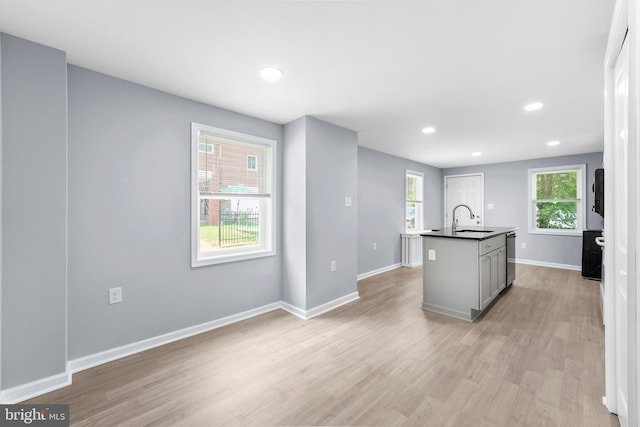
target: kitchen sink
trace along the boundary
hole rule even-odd
[[[455,232],[465,232],[482,233],[490,233],[494,231],[492,230],[487,230],[469,229],[464,229],[460,230],[456,230]]]

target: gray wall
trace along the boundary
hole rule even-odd
[[[198,268],[190,268],[190,121],[282,141],[282,126],[174,96],[145,87],[73,66],[69,66],[69,358],[73,359],[184,328],[279,301],[281,296],[281,238],[277,240],[278,256]],[[123,286],[123,303],[108,305],[107,289],[115,286]],[[278,227],[282,226],[280,202],[277,206]],[[282,150],[278,149],[278,165],[282,165]],[[278,176],[278,189],[282,190],[282,178]]]
[[[356,132],[321,121],[307,116],[307,284],[307,308],[312,308],[357,291],[357,236],[358,218],[357,189],[358,145]],[[345,196],[352,197],[352,207],[345,207]],[[335,272],[330,271],[331,260],[336,260],[337,268]]]
[[[400,234],[404,232],[405,222],[405,173],[407,169],[424,173],[424,224],[426,229],[442,227],[442,201],[443,197],[441,169],[368,149],[360,146],[358,152],[358,275],[396,264],[401,263],[401,241]],[[372,249],[373,243],[377,243],[377,251]]]
[[[302,310],[308,310],[357,291],[357,165],[357,133],[310,117],[306,116],[285,125],[284,202],[284,238],[285,242],[284,279],[282,300]],[[346,196],[352,197],[353,207],[345,207]],[[331,260],[336,260],[337,269],[334,273],[330,271]]]
[[[306,231],[307,227],[306,164],[306,118],[302,117],[284,126],[283,197],[283,230],[282,230],[284,250],[282,296],[282,301],[304,310],[306,306],[307,295],[306,290],[307,246]]]
[[[1,388],[4,389],[66,372],[66,289],[67,283],[66,262],[67,167],[66,148],[67,99],[66,86],[66,53],[0,33],[2,128],[1,146],[2,152],[2,272],[0,284],[1,296]]]
[[[592,186],[594,170],[602,166],[602,152],[577,155],[468,167],[444,169],[442,175],[449,175],[480,172],[484,172],[485,198],[485,225],[494,225],[515,226],[519,227],[515,254],[518,259],[575,266],[581,266],[582,237],[533,234],[528,234],[528,169],[567,165],[586,164],[587,202],[587,229],[602,229],[603,222],[600,216],[592,212],[593,200]],[[494,209],[489,211],[486,207],[490,203],[494,204]],[[526,250],[521,247],[522,242],[526,242]]]

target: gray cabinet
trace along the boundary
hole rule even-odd
[[[505,289],[507,285],[507,250],[506,245],[498,250],[498,293]]]
[[[492,255],[485,255],[480,258],[480,278],[481,298],[480,309],[485,308],[491,301],[493,297],[491,288],[492,280],[492,269],[494,272],[496,267],[492,268]],[[495,277],[495,271],[494,274]]]
[[[480,257],[480,275],[481,301],[480,306],[481,310],[487,307],[493,300],[506,286],[506,248],[503,246]]]

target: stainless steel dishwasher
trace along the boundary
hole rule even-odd
[[[515,254],[516,246],[516,232],[511,232],[506,234],[506,244],[507,266],[507,274],[506,272],[507,280],[507,286],[509,286],[514,282],[516,274]]]

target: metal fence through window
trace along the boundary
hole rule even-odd
[[[259,240],[259,211],[247,210],[249,211],[235,211],[223,210],[220,214],[219,238],[220,246],[224,247],[246,245],[257,244]]]

